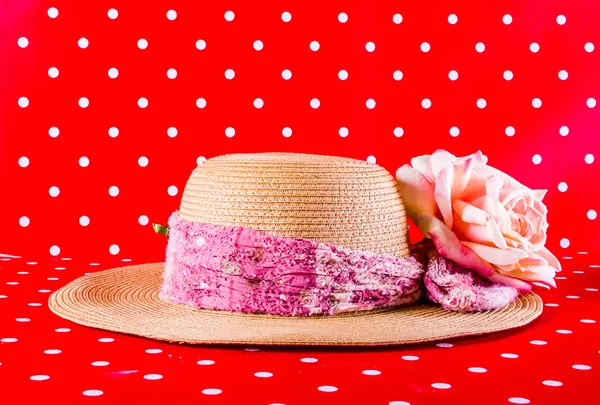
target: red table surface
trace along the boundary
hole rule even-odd
[[[599,394],[600,233],[598,227],[600,160],[600,74],[600,3],[594,0],[473,2],[468,0],[416,2],[346,0],[255,2],[236,0],[205,2],[174,0],[141,1],[1,0],[0,11],[0,253],[21,257],[0,260],[0,403],[179,403],[308,404],[538,404],[597,403]],[[481,337],[385,349],[291,349],[188,346],[168,344],[81,327],[50,314],[46,302],[49,293],[82,274],[129,263],[163,261],[166,238],[153,234],[149,222],[163,223],[178,206],[189,173],[206,158],[236,152],[285,151],[336,155],[371,160],[393,172],[412,157],[441,148],[464,156],[481,148],[492,164],[531,187],[548,189],[548,246],[565,265],[556,290],[541,292],[546,304],[542,317],[527,328]],[[337,387],[336,392],[322,392],[323,387]]]

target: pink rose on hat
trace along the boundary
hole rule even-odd
[[[487,158],[480,152],[464,157],[457,157],[444,150],[437,150],[431,155],[424,155],[413,158],[410,165],[405,165],[398,169],[396,175],[408,215],[424,234],[429,237],[440,255],[466,268],[471,269],[492,281],[517,288],[521,292],[531,291],[531,284],[556,287],[554,276],[561,267],[559,261],[545,246],[547,227],[547,209],[542,200],[547,190],[532,190],[499,170],[487,165]]]

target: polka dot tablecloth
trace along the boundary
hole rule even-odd
[[[600,3],[594,1],[412,2],[348,0],[258,3],[238,0],[206,2],[176,0],[132,1],[9,0],[0,2],[0,344],[0,403],[157,403],[179,402],[267,404],[542,404],[591,403],[599,397],[600,239],[598,224],[600,132],[600,30],[597,23]],[[393,172],[413,156],[432,152],[440,147],[462,156],[481,149],[493,164],[531,187],[548,189],[549,229],[547,245],[564,263],[557,290],[540,292],[546,304],[541,318],[528,327],[495,335],[396,348],[359,350],[198,347],[168,344],[81,327],[50,314],[47,305],[48,294],[76,277],[115,266],[164,260],[165,239],[151,230],[152,222],[163,223],[178,206],[187,178],[195,166],[216,155],[237,152],[286,151],[348,156],[378,164]]]

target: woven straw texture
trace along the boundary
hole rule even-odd
[[[382,253],[389,253],[398,257],[406,257],[409,253],[409,246],[405,211],[395,180],[387,170],[379,166],[358,160],[328,156],[284,153],[222,155],[208,160],[195,169],[188,180],[181,202],[180,214],[184,219],[227,226],[244,226],[267,233],[331,243],[347,248]]]
[[[431,304],[419,304],[397,309],[377,311],[361,314],[307,317],[282,317],[190,309],[184,306],[165,303],[159,299],[158,294],[164,263],[157,263],[124,267],[103,271],[79,278],[52,294],[49,299],[49,307],[57,315],[83,325],[119,332],[174,342],[189,343],[285,345],[354,346],[376,346],[423,342],[507,330],[528,324],[540,315],[543,307],[541,299],[534,293],[522,296],[515,302],[500,310],[466,314],[446,311],[439,306]]]

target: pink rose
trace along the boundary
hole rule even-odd
[[[492,281],[515,287],[523,292],[531,290],[531,284],[557,287],[553,278],[561,266],[557,259],[545,246],[547,227],[547,209],[542,200],[547,190],[532,190],[499,170],[486,165],[487,158],[480,152],[464,157],[457,157],[444,150],[437,150],[431,155],[425,155],[413,158],[410,164],[399,168],[396,174],[408,215],[424,234],[430,237],[439,254],[467,268],[474,270]]]

